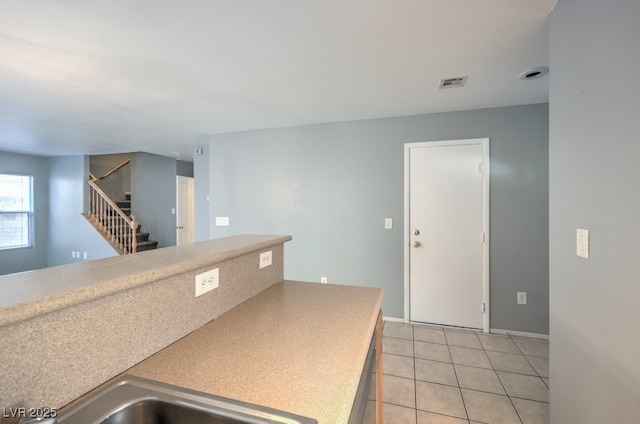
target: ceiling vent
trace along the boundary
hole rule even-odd
[[[439,89],[456,88],[463,87],[467,80],[468,76],[463,76],[465,77],[458,77],[454,78],[442,79],[440,83]]]
[[[542,77],[548,74],[550,68],[546,67],[536,67],[538,68],[533,68],[524,72],[519,75],[520,80],[528,80],[537,79]]]

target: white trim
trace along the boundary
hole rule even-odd
[[[399,318],[383,316],[383,320],[385,321],[394,322],[405,323],[404,319],[403,318]]]
[[[490,276],[489,272],[490,230],[490,138],[479,138],[477,139],[468,139],[422,142],[405,143],[404,152],[404,322],[409,324],[410,320],[410,221],[410,153],[411,148],[460,145],[482,144],[484,169],[483,178],[483,230],[487,239],[483,246],[483,301],[485,305],[485,311],[483,315],[483,331],[487,333],[490,331]]]
[[[490,329],[490,333],[495,334],[500,334],[521,337],[525,337],[549,340],[549,335],[537,333],[524,332],[508,330],[494,329]]]

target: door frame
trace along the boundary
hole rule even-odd
[[[414,148],[478,144],[482,145],[483,166],[483,231],[484,235],[483,252],[483,302],[484,306],[483,319],[483,331],[488,333],[490,329],[490,275],[489,271],[490,263],[489,259],[490,249],[490,233],[489,229],[490,219],[490,138],[478,138],[476,139],[468,139],[433,141],[404,143],[404,264],[404,323],[410,323],[410,297],[411,293],[410,268],[410,169],[410,151]]]

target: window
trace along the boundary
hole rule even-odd
[[[32,233],[32,216],[33,212],[32,203],[32,176],[0,174],[0,249],[5,249],[31,247],[33,242]]]

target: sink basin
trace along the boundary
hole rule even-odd
[[[58,424],[214,424],[317,424],[316,420],[296,415],[283,411],[195,391],[155,381],[133,376],[123,376],[76,405],[57,418]]]

